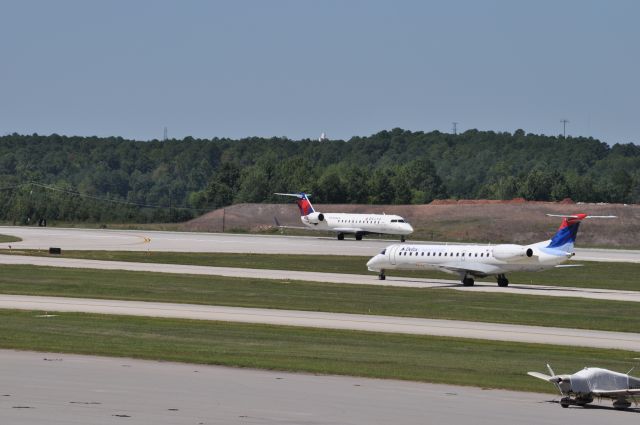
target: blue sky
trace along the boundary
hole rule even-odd
[[[532,133],[561,134],[561,119],[568,118],[567,134],[595,137],[609,143],[640,142],[640,24],[640,2],[634,1],[393,1],[134,1],[25,1],[0,2],[0,133],[25,133],[114,136],[144,140],[161,138],[166,125],[171,137],[210,137],[285,136],[295,139],[318,137],[323,130],[331,138],[347,138],[397,127],[414,130],[451,132],[453,120],[461,131],[471,128],[512,132],[519,128]]]

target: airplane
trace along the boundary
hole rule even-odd
[[[400,241],[405,243],[405,236],[411,234],[413,230],[412,226],[401,217],[397,215],[375,214],[324,213],[316,212],[308,198],[310,196],[302,192],[300,193],[274,193],[277,195],[288,196],[297,198],[296,203],[300,211],[301,219],[305,229],[309,228],[315,230],[332,231],[337,233],[337,240],[344,240],[344,234],[355,234],[355,240],[361,240],[364,235],[373,233],[378,234],[384,234],[401,235]],[[288,226],[280,226],[276,218],[276,225],[281,228],[285,228]]]
[[[636,378],[629,375],[600,368],[586,367],[582,370],[570,375],[556,375],[548,364],[546,365],[551,375],[535,372],[527,372],[530,376],[553,383],[561,394],[560,404],[564,409],[570,405],[585,406],[593,401],[595,397],[613,399],[613,408],[618,409],[628,409],[631,405],[631,398],[637,407],[639,400],[634,397],[640,394],[640,378]]]
[[[513,244],[487,245],[390,245],[367,262],[368,271],[379,271],[379,280],[386,280],[385,270],[414,270],[433,269],[459,275],[463,286],[473,286],[477,277],[496,276],[498,285],[502,287],[508,286],[509,282],[504,273],[518,271],[539,271],[555,267],[572,267],[559,265],[572,257],[574,244],[580,223],[586,218],[612,218],[616,216],[591,216],[586,214],[564,215],[547,214],[547,216],[562,217],[563,221],[556,234],[549,240],[524,246]]]

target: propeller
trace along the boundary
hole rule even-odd
[[[546,366],[551,375],[549,381],[552,382],[559,392],[561,396],[565,395],[560,385],[564,380],[561,376],[556,375],[551,367],[547,362]]]

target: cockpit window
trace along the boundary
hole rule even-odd
[[[394,223],[399,221],[395,219],[392,219],[391,222]]]
[[[402,219],[398,219],[397,222],[402,223],[406,222]]]
[[[381,255],[385,255],[386,251],[386,248],[384,249],[380,252]]]

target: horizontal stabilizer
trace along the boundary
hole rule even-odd
[[[299,199],[302,199],[305,195],[307,198],[311,196],[310,194],[300,193],[273,193],[276,195],[286,196],[295,197]]]
[[[545,214],[550,217],[571,218],[577,219],[590,218],[617,218],[617,216],[611,215],[602,216],[590,215],[575,214],[571,215]]]

